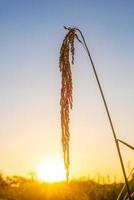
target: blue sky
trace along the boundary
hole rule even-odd
[[[116,129],[120,138],[121,138],[134,145],[134,127],[133,123],[134,109],[134,94],[133,90],[134,80],[134,14],[133,10],[134,6],[134,2],[129,0],[115,1],[106,1],[74,0],[62,1],[58,0],[52,1],[44,0],[25,0],[21,1],[15,0],[0,0],[0,100],[0,119],[1,123],[0,130],[0,156],[4,158],[0,162],[1,169],[7,173],[26,173],[26,171],[34,170],[35,165],[47,156],[54,157],[62,157],[60,138],[59,102],[60,88],[60,75],[58,67],[59,49],[66,32],[63,28],[64,25],[69,26],[78,26],[83,32],[90,50],[104,89]],[[116,169],[115,175],[120,171],[120,167],[115,147],[105,112],[95,80],[87,57],[80,44],[76,44],[76,63],[73,68],[74,90],[74,107],[71,117],[71,158],[72,176],[92,174],[99,172],[103,174],[107,173],[112,174],[115,167]],[[132,153],[122,147],[126,167],[129,161],[133,166],[133,151]],[[100,152],[103,156],[103,159],[99,158]],[[111,160],[112,155],[115,159]],[[83,166],[79,165],[83,162]],[[106,152],[105,147],[108,149]]]

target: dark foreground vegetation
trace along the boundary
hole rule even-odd
[[[51,183],[42,183],[32,179],[27,179],[23,177],[20,177],[16,176],[3,178],[2,174],[0,177],[0,200],[116,200],[118,195],[120,192],[123,185],[122,183],[118,184],[117,183],[109,184],[100,184],[93,181],[76,180],[68,183],[63,182],[50,184]],[[134,177],[133,177],[130,182],[131,186],[132,186],[134,181]],[[125,190],[120,200],[125,196]],[[134,187],[132,187],[130,191],[134,191]]]

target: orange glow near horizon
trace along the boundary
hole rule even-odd
[[[65,180],[65,172],[63,164],[60,161],[56,160],[49,160],[47,161],[46,161],[38,165],[36,169],[38,179],[42,181],[50,182],[51,183]]]

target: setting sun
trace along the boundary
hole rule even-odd
[[[36,172],[37,170],[37,176],[39,180],[50,182],[53,182],[65,180],[65,172],[63,164],[59,161],[55,160],[50,160],[42,163],[38,166]]]

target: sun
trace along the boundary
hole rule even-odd
[[[57,160],[48,160],[38,165],[36,171],[38,179],[42,181],[50,182],[53,183],[51,182],[56,182],[65,180],[65,170],[63,164],[63,163]]]

